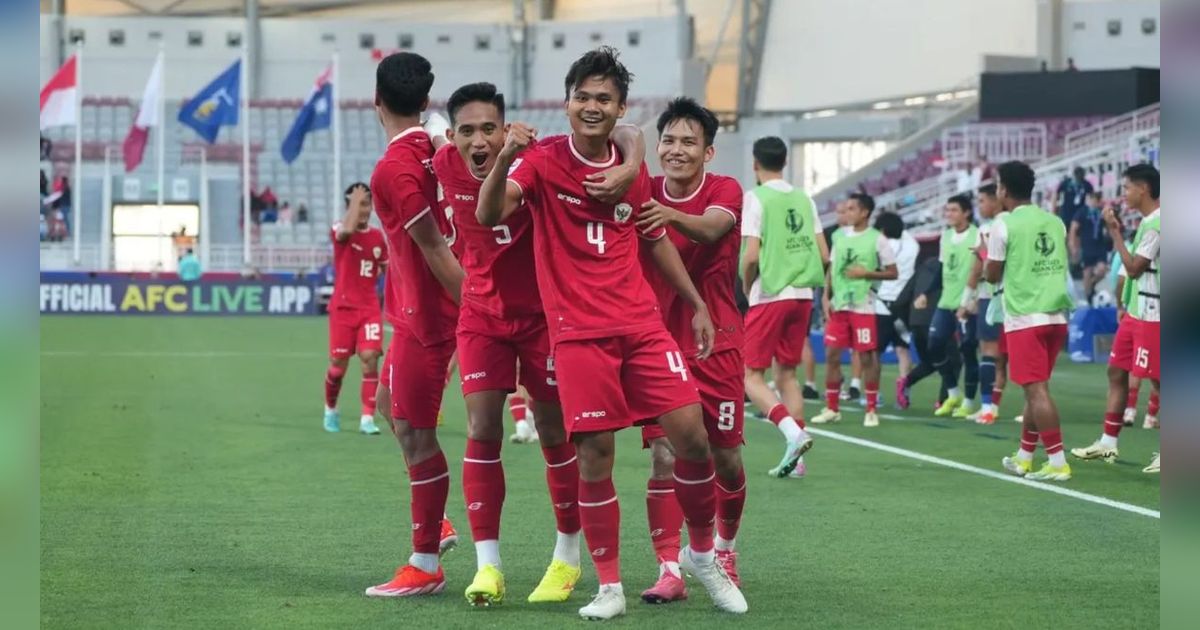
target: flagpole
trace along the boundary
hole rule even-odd
[[[111,215],[113,191],[112,187],[111,158],[112,146],[105,146],[102,190],[102,195],[100,247],[100,269],[111,269],[111,246],[112,242],[111,225]]]
[[[81,41],[76,43],[75,80],[75,113],[76,117],[75,134],[75,159],[73,179],[72,200],[73,261],[77,267],[81,261],[81,228],[80,223],[82,192],[82,119],[83,83],[82,78],[83,58],[83,45]]]
[[[332,116],[333,156],[332,202],[331,209],[332,216],[336,216],[339,211],[339,203],[342,194],[341,171],[341,145],[340,96],[340,68],[339,55],[336,48],[332,56],[331,99]]]
[[[243,262],[248,267],[251,262],[251,234],[250,189],[250,144],[248,106],[249,95],[248,76],[248,49],[243,41],[240,73],[241,111],[241,119],[243,151],[242,167],[243,171],[242,209],[243,213]]]
[[[201,146],[200,152],[199,198],[200,208],[200,232],[198,236],[200,243],[200,256],[205,269],[211,269],[210,246],[211,241],[210,226],[210,216],[208,188],[207,157],[207,147]]]
[[[158,213],[162,217],[165,192],[164,188],[165,180],[165,140],[166,132],[165,109],[165,45],[160,41],[157,64],[161,64],[159,69],[157,115],[158,122],[157,137],[157,167],[158,189],[157,199]]]

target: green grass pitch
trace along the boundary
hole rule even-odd
[[[407,480],[399,450],[390,435],[326,434],[320,429],[326,331],[324,319],[43,317],[41,325],[41,616],[46,628],[260,628],[264,627],[559,628],[571,623],[597,586],[591,566],[567,604],[533,606],[524,601],[549,560],[554,528],[537,446],[505,444],[508,491],[501,542],[509,598],[500,608],[471,609],[461,596],[475,569],[459,483],[465,426],[462,400],[455,385],[446,395],[446,423],[441,433],[453,476],[448,510],[463,540],[444,560],[449,586],[441,596],[404,600],[367,599],[362,589],[387,578],[409,551]],[[693,628],[725,623],[754,628],[919,628],[1158,627],[1160,520],[821,437],[808,458],[809,478],[777,481],[764,475],[780,455],[781,437],[770,425],[748,420],[745,458],[751,482],[739,543],[741,573],[751,613],[738,619],[716,613],[697,584],[688,602],[660,607],[644,606],[636,596],[656,575],[645,524],[644,491],[649,464],[633,430],[621,434],[615,476],[623,507],[622,558],[629,610],[620,627]],[[1009,386],[998,424],[991,427],[929,418],[935,380],[922,385],[909,412],[891,409],[891,372],[885,374],[886,413],[905,417],[864,430],[853,407],[834,431],[993,470],[1017,442],[1020,392]],[[1139,471],[1158,447],[1158,433],[1136,427],[1122,433],[1122,460],[1114,464],[1073,461],[1072,490],[1159,510],[1159,478]],[[1088,444],[1100,431],[1105,378],[1101,366],[1063,364],[1051,384],[1062,411],[1067,447]],[[352,367],[342,394],[343,427],[357,429],[358,370]]]

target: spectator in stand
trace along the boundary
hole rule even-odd
[[[1081,167],[1075,167],[1072,178],[1065,178],[1058,188],[1056,204],[1060,218],[1069,229],[1076,213],[1086,208],[1086,196],[1094,190],[1092,184],[1086,180],[1086,171]]]
[[[296,214],[296,219],[297,223],[304,224],[309,223],[309,212],[305,204],[302,201],[298,206]]]
[[[1095,291],[1096,285],[1108,274],[1108,259],[1113,246],[1101,216],[1102,198],[1098,192],[1093,191],[1086,194],[1086,206],[1076,214],[1070,226],[1068,241],[1072,258],[1081,265],[1084,296],[1090,302]]]
[[[39,213],[39,241],[46,241],[49,233],[49,228],[44,211]]]
[[[293,222],[293,211],[287,201],[284,201],[278,212],[277,222],[282,225],[291,225]]]
[[[190,247],[183,256],[179,259],[178,266],[178,274],[181,280],[185,282],[193,282],[199,280],[202,274],[201,262]]]
[[[1079,70],[1076,65],[1074,59],[1069,57],[1067,61],[1067,66],[1066,71],[1071,72],[1077,71]]]
[[[265,208],[270,209],[277,209],[278,205],[278,199],[274,193],[269,186],[265,186],[261,194],[261,200]]]
[[[72,206],[72,190],[68,177],[64,175],[59,178],[55,184],[55,192],[60,193],[53,203],[53,208],[58,211],[56,218],[62,223],[63,237],[70,234],[71,226],[69,217]]]
[[[44,136],[40,136],[40,161],[47,161],[51,159],[52,147],[52,143],[48,138]]]

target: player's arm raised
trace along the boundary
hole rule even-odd
[[[697,355],[698,359],[705,359],[711,354],[715,330],[706,305],[689,277],[676,248],[664,234],[655,240],[643,242],[649,248],[650,254],[658,270],[675,290],[695,311],[692,323],[693,331],[698,342]]]
[[[341,220],[335,227],[334,238],[339,242],[345,242],[357,228],[358,225],[368,219],[371,211],[371,200],[369,191],[365,185],[360,184],[353,187],[348,198],[346,211]]]
[[[519,153],[530,145],[536,136],[536,130],[518,122],[513,122],[509,127],[504,146],[499,153],[491,171],[481,185],[476,213],[476,220],[483,226],[495,226],[502,222],[520,206],[523,197],[523,193],[520,186],[507,180],[509,170]]]
[[[623,156],[622,163],[601,172],[588,175],[582,183],[587,193],[594,198],[605,203],[614,204],[619,203],[637,178],[645,157],[645,147],[644,136],[639,126],[628,124],[619,124],[614,127],[611,137]]]
[[[464,271],[451,251],[432,214],[428,212],[414,221],[408,229],[408,233],[420,250],[430,270],[450,295],[457,305],[460,301],[462,284],[464,277]]]
[[[693,241],[704,244],[711,244],[717,242],[735,226],[736,220],[731,212],[719,207],[708,207],[703,215],[691,215],[661,204],[653,199],[643,204],[637,224],[638,229],[643,232],[649,232],[669,225]]]
[[[1112,207],[1108,206],[1103,211],[1103,217],[1115,250],[1119,255],[1127,276],[1133,279],[1137,279],[1150,267],[1151,261],[1148,259],[1130,252],[1124,241],[1121,223]]]

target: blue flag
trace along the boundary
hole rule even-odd
[[[333,70],[330,66],[319,76],[310,94],[299,111],[297,116],[281,147],[281,153],[285,162],[290,164],[297,158],[302,149],[306,135],[312,131],[330,128],[332,120],[332,83],[330,79]]]
[[[238,124],[239,108],[241,60],[238,60],[191,99],[181,109],[178,116],[180,122],[192,128],[210,144],[214,142],[221,126],[234,126]]]

